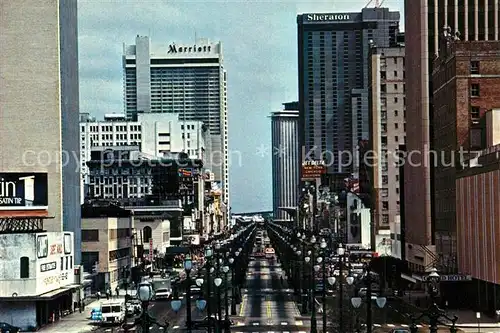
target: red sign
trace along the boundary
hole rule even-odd
[[[318,161],[306,161],[302,163],[302,171],[301,175],[302,180],[313,180],[319,178],[324,174],[325,174],[327,170],[326,166],[324,162]]]
[[[50,255],[59,254],[63,253],[62,248],[62,244],[52,244],[54,245],[50,245]]]
[[[149,261],[152,262],[153,258],[153,240],[154,239],[150,238],[149,243]]]

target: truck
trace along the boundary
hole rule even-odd
[[[155,278],[154,277],[152,281],[152,285],[154,292],[154,300],[162,300],[171,298],[172,292],[171,277],[169,276],[164,276],[166,277]]]
[[[115,300],[108,300],[101,302],[101,324],[121,324],[125,321],[126,313],[125,299],[117,299]]]

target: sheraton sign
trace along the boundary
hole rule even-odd
[[[308,14],[306,15],[307,21],[346,21],[351,20],[351,18],[349,14]]]

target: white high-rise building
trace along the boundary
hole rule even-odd
[[[212,43],[205,39],[198,39],[194,44],[163,44],[151,45],[149,37],[137,35],[135,45],[124,45],[123,52],[124,87],[124,100],[126,116],[130,120],[135,120],[140,113],[176,113],[180,115],[180,119],[188,121],[194,120],[201,121],[207,126],[210,137],[204,166],[214,172],[215,180],[221,183],[224,196],[224,204],[228,207],[229,195],[228,156],[228,132],[226,71],[223,64],[222,42]]]
[[[92,147],[138,146],[141,152],[156,157],[163,157],[171,153],[185,152],[192,159],[205,159],[206,141],[210,141],[206,128],[201,121],[179,121],[179,114],[169,114],[149,113],[147,114],[139,114],[137,121],[127,121],[124,114],[109,114],[105,116],[104,121],[95,121],[95,119],[82,117],[80,125],[81,171],[83,183],[88,185],[88,169],[86,162],[90,160]]]
[[[272,165],[273,195],[273,209],[274,219],[285,220],[291,220],[294,218],[280,208],[289,208],[296,207],[298,202],[297,198],[299,183],[299,167],[297,162],[299,158],[298,133],[298,123],[299,119],[298,102],[293,102],[289,103],[284,103],[285,110],[271,113],[272,150],[273,148]]]

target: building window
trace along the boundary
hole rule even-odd
[[[145,242],[149,242],[149,241],[152,237],[152,230],[150,226],[147,226],[143,228],[143,241]]]
[[[394,71],[394,77],[397,77],[398,76],[398,72],[396,71]]]
[[[48,236],[44,235],[40,235],[42,236],[38,236],[37,241],[37,257],[40,258],[44,258],[48,256]]]
[[[388,176],[386,175],[382,175],[382,183],[383,185],[387,185],[388,183]]]
[[[95,229],[91,229],[87,230],[83,230],[81,231],[82,237],[82,241],[85,242],[95,242],[99,241],[99,230]]]
[[[388,197],[388,189],[382,189],[382,197]]]
[[[61,271],[64,270],[64,257],[61,257],[60,263],[61,265]]]
[[[383,214],[382,219],[382,223],[385,224],[389,224],[389,215],[387,214]]]
[[[471,113],[471,118],[474,119],[479,119],[480,117],[480,107],[476,106],[471,106],[470,115]]]
[[[395,129],[398,129],[398,123],[395,123],[394,125]]]
[[[479,84],[475,83],[477,84],[471,84],[471,97],[479,97],[480,95],[480,88]]]
[[[470,64],[470,74],[479,74],[479,61],[471,61]]]
[[[21,257],[20,260],[20,278],[29,278],[29,258],[27,257]]]
[[[382,209],[384,210],[388,210],[389,208],[389,202],[387,201],[383,201],[382,204]]]

